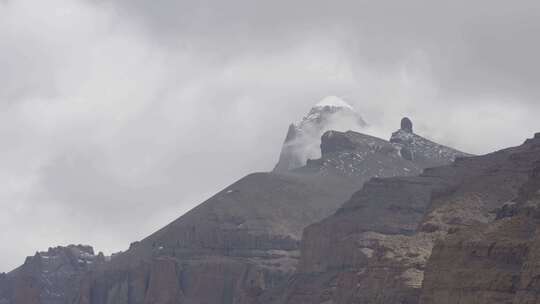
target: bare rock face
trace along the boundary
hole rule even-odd
[[[498,303],[531,304],[540,302],[540,236],[540,162],[531,166],[530,180],[522,186],[520,191],[515,199],[502,207],[497,214],[498,218],[493,222],[465,229],[450,236],[436,245],[427,267],[421,299],[421,303],[428,304],[473,303],[477,304]],[[536,145],[530,140],[529,144]]]
[[[178,304],[182,303],[183,294],[181,288],[178,268],[175,260],[170,258],[158,258],[153,262],[148,285],[148,292],[147,290],[144,304]]]
[[[41,302],[41,294],[40,290],[41,288],[39,285],[40,283],[34,276],[25,275],[20,277],[16,278],[15,285],[13,303],[17,303],[40,304]]]
[[[77,297],[80,280],[83,274],[101,264],[105,263],[105,258],[101,255],[95,255],[92,247],[80,245],[70,245],[66,247],[56,247],[44,252],[37,252],[33,257],[28,257],[23,265],[9,273],[3,275],[0,279],[0,303],[19,304],[29,304],[36,303],[43,304],[64,303],[72,301]]]
[[[473,303],[477,304],[490,303],[513,303],[520,286],[521,273],[531,251],[537,223],[529,217],[516,217],[501,220],[489,225],[480,225],[472,229],[452,235],[445,240],[437,244],[427,267],[421,299],[420,303],[435,303],[439,304],[460,303]]]
[[[524,246],[524,240],[531,237],[530,231],[534,231],[529,223],[516,229],[510,222],[506,227],[507,233],[519,236],[509,242],[494,243],[487,241],[480,243],[468,236],[442,246],[439,242],[446,239],[450,240],[458,233],[472,227],[490,226],[499,214],[513,214],[507,210],[500,212],[508,202],[521,195],[524,188],[530,187],[530,176],[536,163],[540,161],[540,145],[537,139],[531,139],[521,146],[478,157],[459,158],[451,165],[426,170],[418,177],[400,177],[371,180],[333,215],[305,229],[301,247],[299,271],[287,284],[264,295],[265,303],[332,303],[336,304],[357,303],[419,303],[424,283],[426,293],[422,297],[423,303],[512,303],[502,301],[501,293],[479,293],[476,297],[464,298],[463,294],[487,287],[496,292],[515,290],[519,295],[521,287],[531,292],[531,279],[526,280],[527,284],[518,283],[510,272],[518,270],[531,251]],[[500,271],[504,275],[497,276],[490,270],[485,270],[499,263],[504,264]],[[427,261],[433,254],[438,266],[428,266],[431,270],[425,275]],[[470,283],[480,278],[485,278],[477,285]],[[440,279],[433,284],[429,283],[435,277]],[[473,270],[465,270],[469,265],[473,265]],[[529,274],[527,278],[533,278],[535,274]],[[456,293],[452,284],[457,284]],[[480,296],[488,300],[482,302]],[[490,261],[488,257],[497,256]],[[517,218],[512,221],[522,222]]]

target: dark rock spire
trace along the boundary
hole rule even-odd
[[[405,117],[401,120],[401,129],[407,132],[412,133],[413,133],[413,124],[411,120],[409,118]]]

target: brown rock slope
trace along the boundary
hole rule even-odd
[[[298,273],[285,284],[264,295],[264,303],[312,304],[317,303],[333,304],[364,303],[418,303],[420,296],[426,263],[437,240],[444,239],[448,233],[453,234],[460,230],[485,225],[495,220],[498,209],[517,196],[528,182],[535,164],[540,160],[540,135],[519,147],[504,150],[483,156],[461,159],[448,166],[428,169],[418,177],[401,177],[371,180],[333,215],[305,229],[301,247],[301,256]],[[444,274],[448,269],[441,265],[440,271],[434,266],[442,283],[439,292],[438,285],[428,285],[430,274],[426,277],[426,288],[432,290],[431,295],[425,294],[426,303],[446,303],[438,297],[454,296],[443,289],[448,283]],[[510,265],[524,254],[518,246],[505,257]],[[454,253],[445,251],[437,247],[435,253],[442,251],[442,260],[448,261],[453,259]],[[477,301],[464,302],[451,298],[448,303],[482,303]],[[489,250],[489,245],[476,251],[480,254]],[[494,281],[490,283],[503,286],[505,282]],[[447,279],[459,285],[459,281]],[[477,275],[473,270],[470,275]]]
[[[531,163],[529,181],[523,185],[517,197],[499,210],[497,220],[491,223],[478,225],[454,234],[436,245],[431,258],[428,263],[421,300],[425,304],[448,304],[452,303],[491,304],[525,304],[540,303],[540,163]],[[535,147],[529,151],[534,154],[540,147],[540,138],[529,142],[529,146]]]

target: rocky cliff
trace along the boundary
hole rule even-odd
[[[422,303],[512,303],[501,301],[499,297],[480,292],[466,299],[460,295],[483,290],[516,290],[519,295],[520,289],[535,290],[534,271],[530,272],[524,282],[518,282],[509,275],[494,276],[495,265],[501,262],[500,272],[511,272],[516,270],[528,251],[520,243],[520,238],[530,237],[530,225],[516,217],[513,221],[523,223],[523,227],[506,232],[518,235],[510,246],[501,242],[499,247],[490,242],[464,241],[471,239],[470,234],[449,242],[441,240],[453,240],[454,236],[473,227],[496,227],[490,225],[508,202],[519,196],[524,187],[529,187],[530,176],[540,158],[540,137],[529,140],[521,146],[478,157],[459,158],[451,165],[425,170],[421,175],[414,177],[400,177],[371,180],[333,215],[305,229],[301,247],[299,271],[288,283],[264,295],[265,303],[336,303],[419,303],[423,284],[425,285]],[[425,278],[426,263],[434,251],[434,255]],[[489,261],[489,255],[500,252],[499,257]],[[534,261],[529,258],[529,268],[534,269]],[[484,296],[485,302],[478,301]],[[468,269],[469,265],[477,266]]]
[[[469,227],[453,234],[437,243],[427,266],[422,295],[420,302],[426,304],[434,303],[441,304],[459,303],[464,304],[503,303],[524,304],[540,303],[540,163],[535,161],[540,153],[540,134],[537,134],[535,139],[528,141],[520,153],[513,156],[515,160],[529,160],[529,180],[522,184],[517,194],[497,211],[497,217],[495,221]]]
[[[37,252],[34,256],[28,257],[23,265],[7,274],[0,275],[0,303],[29,304],[45,304],[68,303],[77,297],[79,290],[79,282],[82,276],[90,270],[105,264],[106,260],[103,254],[95,255],[92,247],[80,245],[72,245],[65,247],[55,247],[43,252]]]

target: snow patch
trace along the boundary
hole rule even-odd
[[[340,98],[336,96],[328,96],[315,105],[315,107],[326,107],[324,106],[336,107],[347,108],[353,110],[353,107],[346,102]]]

